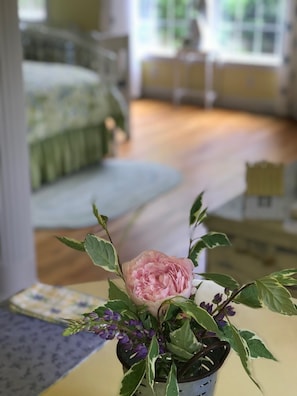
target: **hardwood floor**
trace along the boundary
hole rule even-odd
[[[118,157],[149,160],[170,165],[181,171],[183,178],[181,184],[176,188],[150,203],[138,214],[128,234],[123,238],[125,228],[134,214],[127,215],[110,223],[110,230],[122,262],[134,257],[143,249],[156,249],[172,255],[182,256],[186,254],[188,245],[188,214],[191,203],[199,192],[205,191],[204,200],[210,211],[244,190],[245,163],[263,160],[291,162],[297,159],[297,121],[224,109],[205,110],[196,106],[184,105],[177,107],[169,103],[151,100],[137,100],[132,103],[131,112],[132,137],[130,141],[118,144]],[[64,235],[82,240],[87,232],[98,232],[98,226],[75,230],[40,230],[35,232],[37,269],[39,280],[46,283],[64,285],[102,279],[109,275],[93,265],[85,254],[74,251],[61,244],[54,235]]]

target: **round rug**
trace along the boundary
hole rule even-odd
[[[85,169],[79,172],[63,178],[32,193],[32,207],[33,225],[37,228],[77,228],[90,226],[97,223],[92,211],[92,203],[95,203],[100,213],[113,219],[138,208],[176,186],[181,180],[180,172],[168,166],[156,163],[112,158],[104,160],[101,164]]]

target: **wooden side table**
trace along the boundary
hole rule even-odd
[[[223,232],[228,236],[232,244],[232,247],[219,247],[215,249],[208,250],[206,264],[208,272],[215,272],[228,274],[242,283],[288,268],[293,268],[297,267],[297,247],[296,243],[297,229],[297,222],[294,228],[289,229],[289,223],[279,221],[267,220],[254,220],[246,219],[243,214],[243,197],[241,194],[217,209],[209,213],[205,221],[205,225],[209,231]],[[297,298],[297,290],[292,288],[290,292]]]
[[[183,96],[195,97],[203,100],[205,108],[211,108],[216,98],[216,93],[214,90],[213,84],[214,66],[216,58],[214,52],[202,52],[190,49],[182,49],[177,53],[175,62],[173,96],[173,101],[175,104],[179,104]],[[197,64],[202,64],[204,67],[204,74],[203,78],[204,82],[204,87],[198,89],[191,87],[190,80],[189,82],[190,69]]]

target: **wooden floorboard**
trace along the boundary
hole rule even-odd
[[[244,190],[245,183],[244,179],[246,163],[262,160],[291,162],[297,159],[297,123],[293,120],[224,109],[213,109],[207,110],[191,105],[174,106],[170,103],[153,100],[144,99],[131,102],[131,141],[118,144],[118,157],[154,161],[172,166],[182,173],[182,181],[179,186],[148,204],[137,216],[129,233],[123,238],[124,231],[133,214],[128,214],[110,223],[110,230],[122,261],[132,258],[144,249],[157,249],[173,255],[182,256],[186,254],[188,246],[188,214],[191,203],[199,192],[204,191],[205,203],[210,211]],[[106,278],[108,274],[93,265],[85,254],[74,251],[64,246],[54,237],[58,235],[66,235],[73,238],[83,239],[87,232],[98,232],[98,226],[74,230],[39,230],[35,231],[37,269],[39,280],[46,283],[64,285]]]

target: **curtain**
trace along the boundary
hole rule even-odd
[[[118,34],[123,33],[129,33],[129,62],[130,68],[129,72],[130,76],[130,94],[132,98],[138,98],[141,94],[141,58],[139,42],[139,32],[141,28],[139,20],[139,9],[142,0],[101,0],[100,3],[101,10],[100,27],[102,31]]]
[[[141,72],[141,62],[142,58],[141,53],[141,47],[139,44],[139,33],[141,26],[139,20],[139,9],[141,0],[129,0],[128,2],[130,17],[130,54],[130,81],[131,97],[135,99],[140,97],[142,89],[141,84],[142,77]]]
[[[286,0],[285,19],[285,23],[283,37],[283,50],[282,63],[279,69],[279,96],[277,106],[277,113],[280,115],[289,116],[297,119],[297,4],[296,0]]]

